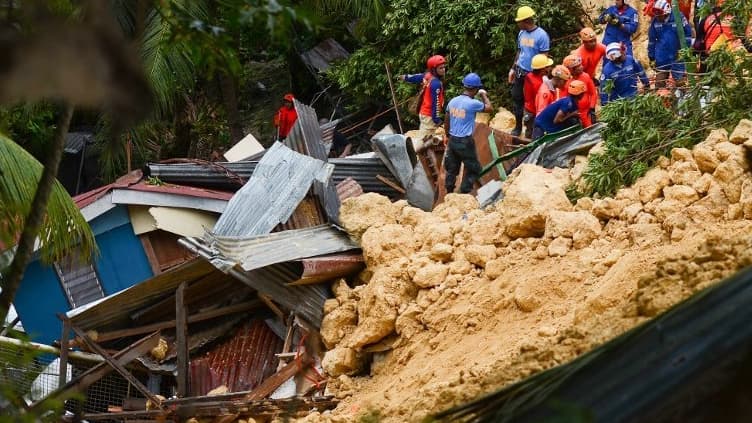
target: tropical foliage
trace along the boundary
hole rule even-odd
[[[552,40],[552,55],[561,59],[577,43],[576,34],[582,26],[580,20],[585,14],[580,2],[549,2],[539,0],[507,3],[496,0],[440,0],[427,3],[419,0],[394,0],[389,3],[389,7],[380,30],[365,37],[364,46],[356,51],[350,58],[332,71],[331,76],[343,89],[362,102],[373,101],[383,102],[389,99],[389,90],[383,63],[390,63],[395,73],[416,73],[424,71],[426,58],[434,54],[443,54],[448,58],[449,66],[448,74],[450,94],[459,90],[459,81],[465,73],[472,71],[481,74],[485,86],[499,95],[506,95],[507,89],[506,75],[514,60],[516,49],[516,37],[519,30],[513,16],[518,6],[529,3],[537,12],[537,23],[548,32]],[[397,85],[399,98],[403,100],[417,92],[413,86]]]

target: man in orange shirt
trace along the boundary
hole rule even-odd
[[[597,41],[595,32],[592,28],[586,27],[580,31],[579,35],[582,43],[580,47],[572,52],[573,55],[579,56],[582,60],[583,71],[588,74],[597,86],[597,79],[595,75],[597,66],[602,60],[605,55],[606,47]]]
[[[562,65],[555,66],[551,72],[551,78],[544,77],[542,83],[536,96],[535,105],[535,112],[536,116],[549,105],[566,95],[564,88],[566,84],[572,77],[568,69]]]
[[[544,54],[539,54],[534,56],[531,63],[532,71],[526,74],[524,82],[523,92],[524,98],[524,115],[523,120],[525,128],[525,137],[529,139],[532,135],[533,123],[536,113],[535,100],[544,78],[548,75],[550,68],[553,64],[553,59]]]
[[[281,141],[285,139],[293,127],[293,126],[297,119],[297,114],[293,102],[294,102],[294,98],[293,94],[289,93],[283,96],[283,104],[277,112],[274,118],[274,125],[277,129],[277,140]]]
[[[580,113],[580,117],[583,128],[586,128],[592,125],[595,117],[595,107],[597,103],[598,93],[592,79],[588,74],[583,71],[582,60],[578,55],[569,55],[563,59],[563,65],[568,68],[572,76],[572,78],[567,85],[572,81],[577,80],[581,81],[585,84],[586,90],[584,94],[578,101],[578,109]]]

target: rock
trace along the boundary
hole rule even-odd
[[[618,200],[626,200],[630,203],[641,201],[638,190],[633,187],[629,187],[627,188],[623,188],[617,191],[615,198]]]
[[[740,203],[736,203],[730,205],[727,211],[726,218],[726,219],[730,220],[734,220],[741,219],[743,216],[743,207]]]
[[[498,258],[493,260],[488,261],[485,266],[485,273],[486,277],[493,280],[502,275],[506,269],[508,264],[506,260],[502,258]]]
[[[618,217],[623,209],[630,201],[623,199],[606,198],[604,199],[598,199],[594,200],[594,205],[591,212],[597,219],[606,220]]]
[[[575,248],[582,248],[586,246],[593,240],[599,237],[601,233],[601,228],[600,223],[597,218],[588,212],[580,211],[571,212],[559,211],[552,211],[549,215],[546,223],[545,234],[546,238],[554,238],[565,237],[578,240],[575,244]]]
[[[718,129],[713,129],[702,143],[699,144],[706,145],[711,147],[718,143],[728,141],[728,133],[725,129],[721,128],[716,128]]]
[[[706,146],[701,146],[699,145],[694,148],[692,153],[696,164],[699,170],[705,173],[713,173],[720,162],[717,155],[716,151]]]
[[[340,305],[340,302],[335,298],[331,299],[329,299],[325,300],[323,308],[323,312],[325,315],[330,313]]]
[[[364,359],[354,348],[338,347],[337,348],[327,351],[324,356],[321,363],[324,370],[327,374],[333,377],[337,377],[341,375],[355,375],[363,370],[365,363]]]
[[[671,151],[671,157],[672,163],[683,161],[690,162],[694,162],[692,151],[686,148],[673,148]]]
[[[572,206],[565,194],[566,181],[558,177],[553,173],[535,165],[523,164],[514,171],[510,183],[505,186],[504,199],[496,205],[498,211],[502,213],[507,224],[506,233],[512,239],[524,237],[539,237],[544,234],[547,215],[554,210],[571,211]]]
[[[725,161],[719,165],[713,174],[715,180],[722,188],[727,199],[732,203],[737,203],[740,198],[741,190],[743,179],[744,170],[737,161],[730,160],[729,161]]]
[[[473,220],[471,224],[466,226],[465,230],[469,233],[468,239],[470,244],[494,244],[501,241],[504,236],[505,238],[504,229],[503,218],[501,214],[497,212],[492,212],[490,213],[485,213]]]
[[[336,298],[340,304],[346,302],[352,298],[353,291],[344,279],[340,278],[332,284],[331,288]]]
[[[470,273],[473,269],[472,265],[469,261],[465,259],[455,260],[449,264],[449,272],[452,274],[466,275]]]
[[[630,237],[633,243],[642,248],[661,244],[664,240],[665,234],[660,224],[634,224],[629,226]]]
[[[412,337],[416,334],[422,332],[425,328],[419,317],[422,313],[422,309],[415,303],[411,303],[397,318],[395,328],[396,333],[403,338],[408,339]]]
[[[695,181],[700,178],[702,174],[698,169],[696,164],[693,159],[692,161],[682,161],[674,163],[668,168],[669,176],[673,184],[691,185]]]
[[[348,301],[343,304],[324,316],[321,324],[321,328],[320,332],[325,346],[330,349],[337,345],[345,336],[352,333],[355,329],[358,319],[355,301]]]
[[[558,237],[551,242],[548,247],[548,255],[552,257],[558,257],[566,255],[569,251],[573,243],[572,239],[563,237]]]
[[[584,197],[579,199],[578,199],[574,208],[577,211],[588,211],[588,212],[592,210],[594,206],[594,201],[592,198],[588,197]]]
[[[413,282],[420,288],[428,288],[436,286],[444,282],[449,270],[448,265],[437,263],[433,263],[418,269],[413,278]]]
[[[465,250],[465,258],[471,263],[477,266],[481,267],[485,267],[487,262],[496,258],[496,247],[493,245],[468,245]]]
[[[441,261],[446,261],[450,260],[454,251],[454,247],[452,245],[443,243],[437,243],[432,246],[430,253],[430,258],[434,260]]]
[[[555,327],[549,326],[540,326],[538,330],[538,335],[544,337],[549,337],[557,335],[558,331]]]
[[[752,219],[752,181],[746,178],[742,184],[742,185],[739,203],[742,207],[742,214],[745,219]]]
[[[619,216],[620,219],[628,222],[633,223],[638,215],[643,209],[643,203],[637,202],[623,208],[621,213]]]
[[[653,214],[658,221],[662,221],[672,214],[685,209],[688,206],[674,199],[665,199],[658,203],[653,212]]]
[[[382,263],[389,263],[399,258],[408,258],[417,250],[420,244],[418,239],[414,234],[412,227],[398,224],[388,224],[383,226],[370,228],[363,234],[361,244],[364,260],[369,267],[374,268]]]
[[[735,144],[742,144],[751,138],[752,138],[752,121],[746,119],[742,119],[737,125],[729,137],[729,141]]]
[[[671,184],[671,180],[667,171],[659,168],[652,168],[641,178],[639,178],[633,187],[638,193],[640,201],[644,204],[649,202],[659,197],[662,193],[663,188]]]
[[[684,212],[691,216],[697,221],[705,221],[709,219],[715,219],[722,218],[726,215],[726,211],[729,205],[729,201],[726,196],[723,189],[719,183],[713,180],[706,195],[698,201],[689,206]]]
[[[668,157],[662,156],[660,157],[659,157],[656,163],[656,166],[662,169],[668,169],[671,163],[671,161]]]
[[[671,200],[676,201],[682,205],[686,206],[698,200],[699,196],[695,190],[691,187],[686,185],[675,185],[671,186],[664,187],[663,192],[664,198],[667,200]]]
[[[718,157],[722,162],[731,161],[735,161],[745,170],[749,169],[749,165],[746,156],[745,149],[742,145],[738,145],[728,142],[723,142],[716,145],[715,147]]]
[[[700,195],[705,195],[709,191],[710,185],[713,180],[712,175],[708,173],[704,173],[701,177],[692,184],[692,188]]]
[[[645,212],[640,212],[635,219],[635,223],[638,224],[648,224],[655,223],[657,219],[656,218],[653,214]]]
[[[474,196],[467,194],[462,194],[448,193],[445,197],[442,203],[437,206],[433,211],[434,214],[448,221],[460,219],[465,213],[479,208],[478,200]]]
[[[383,225],[396,223],[398,217],[401,213],[401,209],[394,206],[390,200],[386,197],[375,193],[367,193],[359,196],[345,199],[342,203],[339,214],[340,222],[350,235],[359,240],[364,233],[371,227],[378,227]]]
[[[452,245],[454,241],[454,235],[451,226],[447,224],[436,216],[431,219],[425,219],[414,227],[414,233],[416,238],[422,241],[423,247],[428,249],[437,244],[447,244]]]

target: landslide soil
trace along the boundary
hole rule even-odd
[[[383,422],[416,422],[431,414],[520,380],[532,374],[566,362],[658,314],[696,292],[714,284],[752,262],[752,180],[747,155],[752,146],[752,122],[743,121],[732,134],[717,129],[693,150],[676,149],[630,188],[621,189],[614,198],[580,199],[574,207],[567,200],[562,189],[583,170],[583,158],[572,170],[549,170],[523,164],[504,185],[504,200],[482,211],[473,196],[451,195],[430,214],[371,193],[345,201],[340,215],[344,226],[361,243],[368,268],[354,280],[336,282],[333,287],[337,299],[327,301],[322,335],[329,349],[322,363],[330,378],[328,391],[342,400],[335,410],[308,415],[304,421],[346,422],[377,413]]]

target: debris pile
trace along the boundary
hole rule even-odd
[[[567,361],[653,317],[697,291],[715,283],[752,263],[752,175],[747,157],[752,150],[752,122],[742,121],[731,135],[719,128],[693,149],[677,148],[631,187],[621,189],[613,198],[582,198],[572,206],[563,190],[583,168],[547,170],[530,164],[519,167],[504,184],[504,200],[482,211],[472,196],[451,194],[432,212],[421,211],[402,201],[393,203],[375,193],[345,200],[340,211],[340,222],[361,244],[367,268],[353,281],[341,280],[332,285],[336,298],[326,301],[321,331],[328,350],[322,363],[331,378],[328,390],[342,401],[334,411],[310,414],[305,420],[340,422],[375,413],[385,421],[418,421],[427,415]]]

